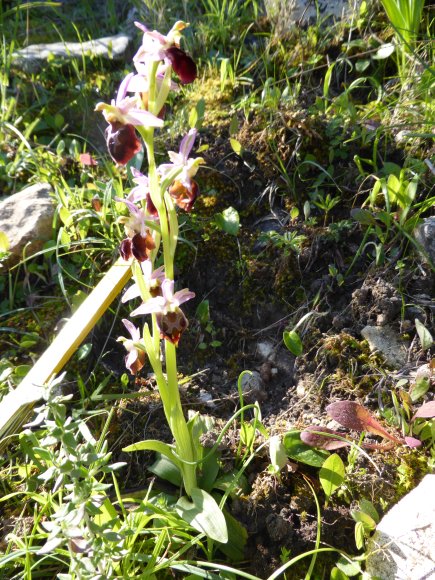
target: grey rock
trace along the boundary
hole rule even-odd
[[[372,352],[379,351],[384,357],[387,364],[393,368],[401,368],[407,363],[407,348],[403,341],[400,341],[398,334],[392,327],[387,325],[382,327],[372,326],[366,326],[361,330],[361,334],[367,341]]]
[[[305,25],[315,22],[317,18],[316,3],[312,0],[265,0],[266,11],[269,18],[274,24],[278,32],[282,32],[296,25]],[[318,0],[319,12],[321,19],[331,17],[335,19],[347,18],[358,9],[361,0],[356,0],[352,2],[348,0]]]
[[[255,371],[251,373],[247,373],[243,375],[241,384],[244,397],[246,403],[252,403],[256,401],[264,401],[267,397],[267,392],[264,385],[263,381],[259,372]]]
[[[35,73],[41,70],[49,57],[53,56],[59,59],[68,61],[85,56],[96,57],[113,60],[120,60],[124,58],[131,39],[128,35],[122,34],[106,37],[83,42],[59,42],[48,44],[34,44],[13,53],[12,58],[15,66],[29,73]]]
[[[414,232],[414,236],[417,242],[422,248],[425,252],[421,252],[423,256],[423,259],[427,260],[427,256],[433,264],[435,261],[435,216],[431,216],[423,219],[422,223],[418,225]]]
[[[8,239],[10,256],[2,264],[2,268],[8,268],[17,263],[23,256],[23,250],[27,257],[40,250],[45,242],[52,238],[52,227],[55,205],[51,196],[52,188],[48,183],[38,183],[10,196],[0,203],[0,231],[5,233]]]
[[[370,577],[377,577],[383,580],[410,580],[435,578],[435,474],[425,475],[421,483],[401,500],[382,518],[373,537],[369,540],[367,548],[368,557],[366,565],[366,570]]]

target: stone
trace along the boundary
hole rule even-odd
[[[18,68],[23,70],[28,73],[36,73],[40,71],[49,58],[55,57],[57,59],[68,61],[85,56],[96,57],[112,60],[121,60],[125,58],[126,52],[131,41],[129,36],[121,33],[117,35],[95,39],[84,42],[59,42],[48,44],[36,44],[30,45],[13,53],[12,56],[13,64]]]
[[[370,577],[377,577],[383,580],[410,580],[435,578],[435,474],[429,474],[424,477],[420,484],[403,498],[383,517],[378,525],[375,533],[368,543],[367,548],[368,557],[366,565],[366,570]]]
[[[414,236],[417,242],[421,247],[420,253],[422,254],[424,260],[427,261],[427,257],[435,265],[435,215],[422,219],[422,223],[417,226],[414,232]]]
[[[391,368],[398,369],[402,368],[407,363],[407,345],[402,341],[400,341],[398,334],[392,327],[387,325],[382,327],[374,326],[366,326],[361,330],[361,334],[367,341],[372,352],[380,352],[384,357],[386,362]]]
[[[241,385],[245,403],[253,403],[257,401],[261,402],[267,399],[267,392],[264,385],[263,381],[259,372],[253,370],[253,372],[244,374],[242,378]]]
[[[0,231],[6,235],[9,246],[8,250],[10,254],[1,264],[2,269],[9,268],[21,260],[25,250],[25,255],[29,256],[41,250],[44,243],[52,238],[52,227],[55,208],[55,204],[51,196],[52,188],[48,183],[38,183],[8,197],[0,203]]]
[[[350,18],[351,14],[359,9],[360,1],[349,2],[349,0],[319,0],[316,3],[311,0],[265,0],[265,4],[267,15],[274,25],[277,32],[281,33],[296,25],[302,26],[315,23],[317,19],[317,9],[316,4],[318,4],[319,14],[321,20],[332,18],[337,19]]]
[[[266,361],[273,360],[275,355],[276,347],[273,342],[268,340],[260,342],[256,345],[256,353],[260,359]]]

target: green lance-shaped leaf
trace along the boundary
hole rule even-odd
[[[223,513],[212,496],[203,490],[194,487],[191,491],[191,500],[184,496],[179,499],[175,506],[177,513],[194,528],[198,531],[205,534],[212,539],[225,544],[228,540],[228,533],[226,521]]]
[[[343,483],[345,474],[345,468],[343,462],[338,454],[331,454],[325,461],[319,473],[319,478],[326,497],[326,502],[328,502],[331,496]]]
[[[181,470],[182,465],[179,459],[175,456],[173,446],[169,445],[158,440],[145,440],[130,445],[122,449],[125,452],[141,451],[143,450],[150,451],[154,451],[166,457],[173,463]]]

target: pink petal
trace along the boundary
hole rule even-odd
[[[135,109],[131,108],[124,116],[126,122],[134,126],[163,127],[164,121],[160,119],[148,111],[140,109]]]
[[[152,298],[145,303],[140,306],[136,309],[129,315],[136,316],[153,313],[159,312],[163,312],[166,302],[163,297],[159,296],[159,297]]]
[[[131,336],[133,341],[137,341],[140,340],[140,333],[139,329],[135,327],[133,323],[127,319],[122,319],[122,321],[126,329],[127,329]]]
[[[148,32],[148,31],[147,27],[143,24],[137,21],[134,22],[134,23],[136,27],[138,27],[143,33]]]
[[[195,293],[185,288],[175,293],[172,301],[178,305],[178,306],[183,303],[195,297],[196,295]]]
[[[126,357],[125,364],[125,365],[132,373],[132,368],[138,357],[138,353],[137,349],[134,349],[130,351]]]
[[[139,287],[137,284],[133,284],[132,286],[128,288],[126,292],[123,295],[121,300],[123,304],[124,303],[141,295]]]
[[[185,163],[186,163],[189,155],[193,147],[198,131],[196,128],[192,128],[187,134],[181,141],[180,146],[179,153],[183,158]]]
[[[147,79],[143,75],[137,74],[136,75],[132,73],[133,75],[128,85],[128,92],[138,92],[147,93],[149,89],[149,83]]]
[[[174,281],[166,278],[162,283],[162,293],[163,297],[167,303],[171,303],[173,299],[174,293]]]
[[[413,420],[416,418],[431,418],[435,417],[435,401],[429,401],[431,402],[424,403],[417,411],[414,415],[412,419]]]
[[[407,436],[407,437],[404,438],[407,445],[412,448],[416,448],[421,446],[422,444],[422,442],[416,438]]]
[[[119,106],[119,105],[125,97],[131,80],[134,75],[134,73],[129,73],[123,80],[120,85],[118,91],[116,99],[116,105]]]

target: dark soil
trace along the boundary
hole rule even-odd
[[[310,425],[330,424],[324,407],[341,398],[356,400],[377,412],[380,400],[391,406],[390,392],[398,378],[407,378],[431,357],[418,348],[413,321],[418,317],[430,328],[435,308],[430,301],[434,281],[433,274],[411,247],[399,247],[397,258],[390,258],[377,267],[371,249],[362,247],[365,229],[349,216],[357,193],[351,189],[326,220],[319,210],[316,221],[290,220],[289,209],[296,206],[301,210],[305,197],[303,190],[297,203],[288,196],[269,160],[267,148],[255,139],[255,128],[243,126],[239,136],[243,145],[257,144],[248,161],[236,155],[229,146],[226,127],[202,132],[202,141],[210,146],[205,156],[207,165],[200,178],[201,193],[193,214],[185,218],[183,234],[195,247],[180,245],[178,257],[179,287],[188,287],[196,292],[196,303],[186,309],[190,317],[190,330],[183,336],[179,349],[179,371],[186,377],[193,376],[181,387],[184,406],[226,421],[240,405],[236,379],[244,369],[255,373],[244,394],[245,403],[260,402],[262,418],[271,435]],[[412,451],[394,450],[371,453],[379,472],[361,455],[348,473],[346,489],[325,507],[316,469],[291,463],[278,477],[267,472],[268,456],[262,455],[248,468],[249,491],[228,505],[231,512],[248,530],[246,560],[238,565],[264,578],[280,565],[284,548],[292,557],[313,548],[316,536],[316,505],[306,480],[314,486],[321,505],[321,543],[356,554],[350,508],[361,496],[373,501],[381,512],[422,477],[424,468],[415,465]],[[144,397],[119,409],[114,440],[116,449],[148,437],[171,440],[157,395],[150,380],[138,378],[135,387],[143,389]],[[400,368],[391,368],[381,354],[372,352],[360,332],[365,325],[390,326],[408,348],[406,363]],[[237,238],[224,233],[211,223],[210,217],[229,206],[238,209],[242,227]],[[304,344],[304,353],[296,359],[285,347],[281,336],[311,310],[312,316],[299,330]],[[298,252],[280,248],[261,236],[272,229],[279,233],[294,232],[305,237]],[[145,485],[144,455],[130,455],[126,486],[135,487]],[[207,298],[209,302],[211,327],[208,331],[196,320],[194,307]],[[398,478],[396,468],[400,464],[409,466],[408,479]],[[230,464],[238,441],[236,432],[233,442],[228,441]],[[400,255],[406,256],[406,269],[395,268]],[[344,278],[342,283],[330,273],[331,263]],[[320,558],[319,570],[328,561]],[[222,346],[209,346],[216,339]],[[340,452],[346,464],[347,451]]]

